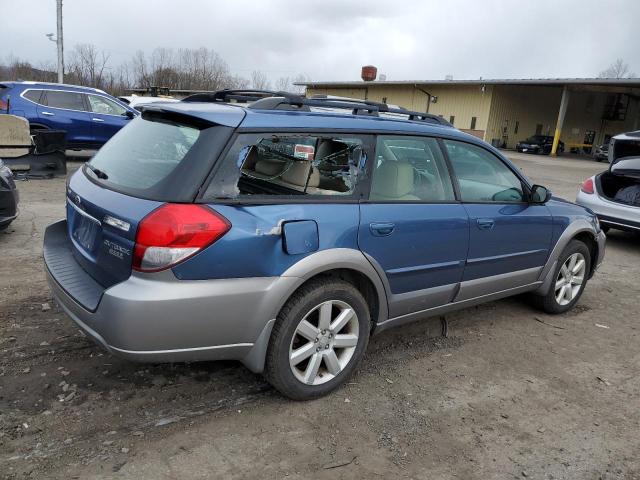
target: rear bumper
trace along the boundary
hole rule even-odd
[[[598,193],[589,194],[579,191],[576,199],[576,203],[592,210],[598,217],[602,225],[627,230],[640,231],[640,208],[611,201],[601,197]]]
[[[197,281],[178,280],[171,271],[148,274],[135,274],[125,281],[104,290],[94,312],[84,308],[64,286],[64,278],[56,278],[55,269],[47,265],[47,277],[54,299],[82,331],[113,354],[130,360],[152,362],[216,360],[229,359],[240,360],[254,371],[260,371],[271,327],[283,295],[297,279],[293,277],[274,277]],[[45,250],[52,240],[50,235],[45,235]],[[65,261],[76,262],[71,254]]]

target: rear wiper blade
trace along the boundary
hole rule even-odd
[[[84,164],[100,179],[104,179],[104,180],[108,179],[108,175],[106,173],[99,169],[94,167],[88,163]]]

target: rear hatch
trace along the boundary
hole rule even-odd
[[[127,279],[130,275],[138,225],[147,215],[165,203],[191,203],[232,133],[233,128],[173,111],[150,109],[119,132],[98,152],[94,158],[73,175],[67,189],[67,227],[74,257],[83,269],[94,279],[106,288]]]

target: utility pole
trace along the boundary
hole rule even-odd
[[[62,0],[56,0],[57,4],[57,36],[56,40],[57,44],[58,76],[58,83],[64,83],[64,68],[63,45],[63,35],[62,12]]]

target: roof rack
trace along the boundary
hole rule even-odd
[[[310,111],[310,107],[351,110],[352,115],[361,115],[378,116],[382,113],[406,115],[408,120],[439,124],[446,126],[453,126],[450,122],[439,116],[423,112],[410,111],[402,107],[391,107],[385,103],[366,100],[343,98],[335,98],[317,95],[311,98],[307,98],[302,95],[281,91],[241,89],[226,89],[221,91],[192,94],[181,101],[186,102],[216,102],[227,103],[231,102],[244,103],[251,103],[247,108],[263,110],[287,110]]]
[[[219,91],[195,93],[184,98],[182,102],[219,102],[228,103],[232,102],[243,103],[247,103],[271,97],[288,97],[292,96],[297,97],[298,95],[280,91],[252,89],[224,89]]]
[[[380,113],[384,113],[406,115],[408,120],[413,121],[419,121],[438,124],[446,126],[452,126],[452,124],[440,116],[423,112],[410,111],[402,107],[391,107],[385,103],[366,100],[339,98],[334,98],[323,96],[315,96],[311,98],[295,95],[290,95],[289,97],[277,98],[267,98],[259,100],[251,104],[248,108],[257,109],[282,109],[288,105],[292,105],[300,107],[311,107],[345,109],[350,109],[354,115],[366,115],[379,116]]]

